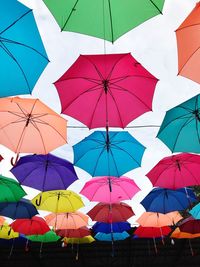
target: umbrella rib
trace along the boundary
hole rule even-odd
[[[64,187],[67,188],[66,185],[65,185],[63,180],[61,176],[62,176],[57,168],[57,166],[53,165],[53,167],[59,175],[61,181]],[[73,170],[72,172],[69,168],[68,170],[72,175],[73,177],[74,175]],[[78,180],[78,178],[76,175],[77,179],[75,180]]]
[[[194,26],[199,26],[200,23],[195,23],[197,24],[193,24],[185,26],[180,28],[179,26],[178,30],[177,28],[175,32],[177,32]]]
[[[113,157],[113,163],[114,161],[115,168],[117,172],[117,176],[120,177],[120,176],[117,165],[115,161],[115,159],[112,151],[110,148],[110,152],[112,159]]]
[[[4,38],[0,38],[0,40],[3,44],[3,42],[8,43],[14,44],[16,45],[20,45],[25,47],[35,52],[45,59],[49,62],[49,59],[37,50],[34,48],[23,43],[17,42],[13,40]]]
[[[1,41],[2,46],[1,46],[3,49],[12,60],[16,63],[20,70],[24,78],[30,94],[31,94],[31,89],[27,78],[24,71],[17,60],[12,54],[6,46]]]
[[[107,78],[110,82],[110,79],[117,64],[125,57],[129,55],[130,54],[122,54],[120,58],[114,63],[108,75],[107,74]],[[107,0],[109,1],[111,0]]]
[[[191,121],[195,118],[191,118],[190,116],[190,118],[185,121],[187,122],[184,122],[184,123],[181,127],[176,137],[174,144],[172,148],[172,150],[173,152],[175,148],[179,137],[181,133],[181,132],[185,126],[189,124],[191,122],[193,122]]]
[[[181,75],[181,73],[184,68],[190,60],[200,48],[199,46],[189,57],[184,64],[180,69],[178,72],[178,75]]]
[[[112,43],[114,43],[114,36],[113,23],[112,16],[111,5],[110,0],[108,0],[109,12],[110,21],[111,33],[112,39]]]
[[[30,122],[33,126],[38,132],[41,138],[42,143],[44,150],[45,154],[44,152],[45,155],[47,153],[44,141],[43,137],[36,123],[32,120]]]
[[[92,151],[97,149],[101,149],[102,148],[102,144],[100,148],[99,146],[89,149],[91,150],[87,151],[82,155],[81,154],[81,158],[80,156],[79,158],[76,162],[74,161],[75,166],[87,153],[88,153]],[[103,149],[104,151],[104,146]]]
[[[153,185],[157,184],[156,183],[156,181],[157,183],[160,177],[163,173],[164,172],[169,169],[174,167],[173,166],[172,164],[169,165],[167,165],[167,167],[161,171],[159,175],[158,175],[156,180],[154,184]],[[148,173],[146,176],[148,177]]]
[[[92,64],[96,71],[99,76],[100,79],[103,80],[104,80],[104,78],[102,74],[94,62],[90,59],[89,58],[86,54],[84,57],[86,59]]]
[[[149,0],[152,5],[158,10],[160,14],[163,14],[161,10],[159,8],[153,1],[154,0]]]
[[[199,184],[199,182],[190,170],[190,169],[185,166],[187,165],[182,165],[182,167],[186,169],[191,175],[197,183],[198,186]]]
[[[99,154],[99,156],[94,167],[92,175],[94,178],[96,170],[100,159],[102,155],[105,150],[104,146]],[[108,153],[107,152],[107,154],[108,154]]]
[[[197,135],[197,137],[200,145],[200,137],[198,127],[198,121],[199,120],[195,119],[195,124]]]
[[[70,13],[65,22],[61,29],[61,31],[63,31],[70,19],[73,13],[76,9],[75,10],[77,3],[78,5],[78,1],[80,0],[77,0],[72,8]]]
[[[1,34],[8,30],[10,28],[15,24],[21,19],[29,13],[33,11],[31,10],[30,8],[27,12],[22,15],[16,20],[7,27],[2,31],[0,33]]]
[[[76,77],[68,77],[66,78],[62,77],[57,81],[53,83],[56,84],[71,80],[82,79],[93,83],[97,85],[101,85],[101,83],[102,85],[101,80],[93,78],[78,76],[74,76]]]
[[[141,75],[125,75],[127,76],[122,76],[115,78],[109,79],[111,85],[116,83],[120,82],[129,78],[139,78],[151,80],[158,81],[158,79],[154,77],[150,77]]]

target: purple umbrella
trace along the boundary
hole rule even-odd
[[[79,179],[78,178],[74,169],[73,164],[68,161],[55,156],[51,154],[43,155],[39,155],[33,154],[35,155],[30,155],[19,158],[21,159],[17,163],[11,170],[13,174],[21,184],[37,189],[41,191],[60,190],[64,190],[76,180]]]

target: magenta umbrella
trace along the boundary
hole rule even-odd
[[[107,203],[115,203],[124,200],[132,199],[132,198],[140,189],[136,184],[134,181],[129,178],[121,176],[120,178],[111,176],[112,177],[105,176],[104,177],[100,177],[92,178],[90,181],[86,182],[85,186],[83,188],[80,193],[87,197],[90,201],[95,201]]]
[[[200,156],[195,154],[185,153],[174,155],[164,158],[160,161],[155,166],[147,175],[147,176],[151,181],[154,186],[158,186],[163,188],[174,189],[195,185],[200,185],[200,178],[199,174],[200,164]]]
[[[154,92],[158,79],[151,74],[128,53],[129,54],[115,54],[93,55],[80,55],[78,59],[74,63],[55,84],[59,95],[62,107],[62,113],[66,114],[82,122],[90,128],[107,127],[119,127],[123,128],[133,120],[144,113],[152,110],[152,101]]]

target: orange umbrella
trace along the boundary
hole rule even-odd
[[[175,212],[170,212],[165,214],[153,212],[144,212],[137,220],[137,221],[141,226],[146,227],[159,227],[175,225],[178,222],[183,218],[178,211],[173,211]]]
[[[88,216],[78,211],[77,212],[71,213],[52,213],[46,216],[45,217],[46,221],[49,226],[53,226],[56,229],[77,229],[82,227],[87,226],[88,222]]]
[[[5,222],[5,218],[1,216],[0,217],[0,225],[1,227],[4,223]]]
[[[170,237],[172,238],[183,239],[191,239],[200,237],[200,233],[193,234],[185,232],[181,232],[179,228],[177,227],[172,233]]]
[[[21,98],[17,97],[11,98],[0,98],[0,137],[1,143],[13,151],[18,154],[21,152],[26,153],[31,153],[46,154],[52,150],[66,143],[66,128],[67,124],[66,120],[52,110],[38,99]]]
[[[178,48],[178,74],[193,80],[194,81],[200,83],[200,77],[199,73],[200,67],[200,49],[199,51],[200,43],[200,18],[199,20],[200,14],[200,2],[199,2],[189,15],[183,22],[176,31],[177,42]]]

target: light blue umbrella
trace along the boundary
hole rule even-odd
[[[104,241],[111,242],[119,240],[123,240],[129,237],[130,235],[125,231],[121,232],[123,233],[112,233],[108,234],[100,232],[99,232],[93,237],[96,239],[100,241]]]
[[[200,219],[200,203],[199,203],[193,207],[189,212],[195,219]]]
[[[0,76],[0,97],[13,96],[11,95],[29,94],[31,93],[39,77],[48,63],[48,59],[35,21],[32,10],[15,0],[1,0],[0,3],[0,68],[1,71]]]
[[[89,173],[93,176],[116,176],[118,177],[129,171],[133,169],[141,166],[141,162],[145,147],[140,143],[131,135],[126,131],[112,131],[108,132],[104,131],[96,131],[84,139],[80,142],[73,146],[74,154],[74,165],[75,165],[83,169]]]

